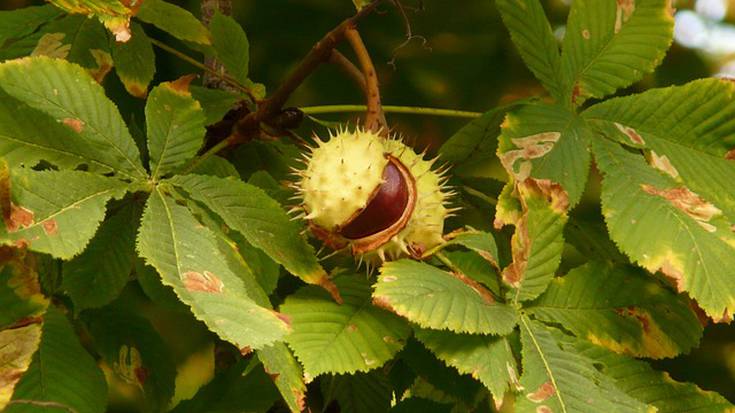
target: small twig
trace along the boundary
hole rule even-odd
[[[225,74],[216,71],[210,67],[183,53],[168,45],[153,38],[150,38],[151,43],[159,48],[196,67],[212,75],[221,79],[232,86],[239,91],[246,94],[255,102],[255,99],[251,90],[240,83],[235,79]]]
[[[329,63],[334,64],[338,67],[349,77],[354,81],[362,91],[366,93],[367,87],[365,78],[360,70],[346,57],[337,50],[333,49],[329,59]]]
[[[346,38],[350,44],[354,51],[362,68],[362,71],[366,81],[366,87],[365,91],[367,103],[367,107],[366,118],[364,124],[367,130],[377,131],[382,129],[384,133],[387,133],[387,124],[381,106],[379,86],[376,72],[368,51],[359,33],[354,27],[350,27],[345,34]]]
[[[484,113],[478,112],[439,108],[408,106],[382,105],[383,112],[392,113],[437,116],[444,117],[467,118],[476,118],[481,117]],[[304,114],[311,115],[337,113],[341,113],[362,112],[367,110],[367,105],[345,104],[343,105],[328,105],[310,106],[298,107]]]
[[[400,0],[391,0],[398,10],[404,22],[405,32],[405,40],[395,48],[393,50],[391,58],[387,63],[395,69],[396,67],[395,62],[397,58],[398,51],[409,44],[414,39],[418,39],[422,41],[422,47],[431,50],[431,48],[425,45],[429,42],[425,37],[413,34],[410,21],[403,5]],[[422,10],[424,6],[421,6],[417,9]]]
[[[369,4],[362,8],[358,13],[342,22],[316,43],[299,64],[281,84],[272,95],[261,104],[257,110],[238,120],[232,133],[226,140],[232,143],[242,142],[258,128],[259,123],[278,113],[292,93],[321,63],[328,60],[332,51],[340,41],[344,39],[346,30],[354,26],[359,19],[372,12],[382,0],[374,0]]]

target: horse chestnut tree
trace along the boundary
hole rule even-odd
[[[372,412],[669,413],[734,411],[731,322],[735,308],[735,81],[709,75],[696,52],[671,47],[675,12],[670,0],[502,0],[439,4],[409,0],[290,2],[203,0],[182,7],[164,0],[17,0],[0,4],[0,346],[0,409],[4,412]],[[433,107],[382,105],[381,95],[393,101],[442,102],[447,106],[496,105],[483,113]],[[357,104],[331,104],[353,96]]]

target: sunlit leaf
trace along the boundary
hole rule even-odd
[[[130,19],[136,12],[140,3],[120,0],[50,0],[52,4],[72,14],[82,14],[90,17],[95,16],[114,34],[117,41],[121,42],[125,42],[129,40],[131,36],[130,27]]]
[[[327,292],[314,286],[306,286],[287,298],[279,309],[290,318],[294,330],[286,339],[295,354],[304,366],[305,374],[310,378],[326,373],[353,373],[357,371],[368,371],[380,367],[401,349],[410,331],[408,324],[395,315],[371,305],[370,285],[364,278],[354,274],[339,276],[335,281],[344,302],[337,304]]]
[[[16,385],[30,366],[33,356],[36,352],[40,344],[41,338],[41,324],[35,323],[22,327],[16,328],[12,328],[0,331],[0,409],[5,409],[13,394]]]
[[[488,291],[468,278],[454,275],[424,263],[404,259],[384,264],[373,293],[373,302],[426,328],[443,329],[459,332],[482,334],[507,334],[515,327],[517,315],[512,308],[496,301]]]
[[[218,58],[222,63],[229,74],[239,82],[244,83],[248,77],[249,63],[249,44],[248,39],[244,31],[235,19],[218,12],[213,16],[209,25],[212,37],[212,43]]]

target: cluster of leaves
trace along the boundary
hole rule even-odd
[[[132,8],[123,1],[53,1],[51,5],[0,13],[0,192],[4,224],[0,231],[2,269],[0,329],[0,406],[10,412],[61,409],[83,413],[105,411],[108,383],[125,383],[141,394],[144,411],[166,411],[181,398],[176,364],[161,328],[131,305],[126,295],[140,293],[155,308],[176,308],[201,323],[241,359],[219,368],[214,379],[173,411],[266,411],[277,401],[293,412],[305,410],[308,383],[310,405],[326,408],[335,401],[342,411],[494,411],[502,408],[520,412],[732,411],[734,407],[721,396],[669,378],[636,358],[666,359],[696,347],[704,329],[696,310],[717,321],[730,319],[735,308],[735,289],[726,272],[735,265],[735,171],[733,167],[735,84],[716,78],[587,105],[635,82],[655,68],[670,45],[673,20],[667,0],[574,1],[560,53],[539,0],[497,0],[497,5],[524,61],[549,92],[550,98],[493,110],[465,126],[442,146],[439,156],[457,166],[458,179],[468,190],[461,202],[473,210],[472,196],[486,199],[494,186],[472,179],[472,166],[498,158],[508,174],[496,205],[494,226],[514,226],[510,240],[500,231],[459,230],[427,261],[400,260],[383,264],[377,279],[367,278],[350,261],[338,257],[319,262],[301,224],[290,220],[283,207],[291,194],[280,185],[300,151],[289,143],[253,141],[225,157],[201,153],[207,126],[216,123],[237,102],[252,96],[191,85],[192,76],[150,86],[155,72],[155,54],[141,22],[156,27],[206,55],[218,57],[237,84],[254,94],[260,87],[248,79],[248,42],[242,28],[228,16],[216,15],[208,29],[186,10],[160,0],[147,0]],[[593,224],[576,222],[569,212],[582,199],[593,156],[602,176],[602,211],[609,233]],[[129,93],[144,100],[145,125],[123,118],[100,84],[113,68]],[[587,258],[573,269],[560,266],[565,248],[578,249]],[[461,228],[468,222],[460,216],[453,225]]]

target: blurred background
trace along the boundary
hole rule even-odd
[[[407,21],[392,7],[386,5],[360,23],[360,31],[376,66],[381,85],[383,104],[448,108],[482,112],[519,98],[544,94],[543,90],[524,65],[513,46],[496,10],[492,0],[403,0]],[[247,32],[250,43],[250,77],[272,91],[321,36],[355,11],[351,0],[233,0],[234,16]],[[684,83],[697,78],[712,76],[735,77],[735,0],[675,1],[675,40],[667,56],[657,71],[626,90],[618,91],[622,95],[651,88]],[[717,391],[735,403],[735,327],[710,324],[699,349],[675,359],[654,362],[656,368],[667,370],[674,379],[695,382],[703,388]],[[318,105],[364,103],[361,92],[335,67],[325,64],[303,84],[291,98],[288,105],[300,107]],[[435,149],[465,123],[467,119],[388,114],[388,123],[420,146]],[[157,81],[173,79],[196,69],[157,49]],[[564,36],[564,24],[571,0],[550,0],[543,3],[558,40]],[[142,106],[126,95],[114,76],[108,76],[106,86],[123,110],[137,111]],[[195,52],[159,32],[150,29],[148,33],[196,57]],[[0,9],[15,9],[43,1],[0,0]],[[158,328],[176,331],[176,316],[159,317]],[[172,1],[199,15],[199,0]],[[207,333],[187,331],[192,349],[203,346],[209,341],[190,338]],[[319,115],[329,121],[356,119],[354,115]],[[306,133],[317,125],[306,120],[301,132]],[[194,354],[188,346],[180,354]],[[351,56],[349,48],[340,47],[344,54]],[[206,357],[199,363],[214,363]]]

